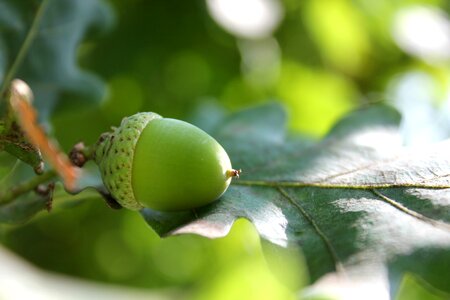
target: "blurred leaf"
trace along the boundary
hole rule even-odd
[[[68,277],[64,277],[42,271],[24,261],[2,248],[0,248],[0,264],[2,267],[0,270],[0,295],[1,299],[9,300],[18,299],[59,299],[63,300],[78,299],[106,299],[110,300],[119,299],[138,299],[155,300],[182,299],[186,297],[176,290],[171,291],[167,290],[157,290],[150,292],[136,289],[90,282]]]
[[[277,88],[277,93],[282,102],[285,103],[290,113],[290,127],[301,132],[317,135],[322,135],[326,133],[332,125],[353,107],[358,97],[358,93],[356,88],[353,83],[344,77],[337,74],[322,70],[306,67],[293,61],[284,61],[281,70],[281,74]]]
[[[29,196],[22,197],[16,201],[10,203],[5,205],[0,205],[0,223],[15,224],[24,223],[30,219],[39,212],[47,208],[48,202],[49,201],[46,197],[42,197],[37,195],[31,195]]]
[[[15,74],[8,74],[22,79],[30,85],[36,97],[36,105],[43,120],[47,120],[49,115],[56,106],[79,107],[100,100],[104,89],[102,82],[94,75],[80,69],[76,61],[77,47],[88,32],[106,29],[112,23],[112,15],[108,6],[103,2],[98,0],[88,1],[78,1],[74,0],[62,1],[47,0],[41,1],[28,0],[24,1],[0,0],[0,79],[3,85],[5,79],[20,51],[24,51],[24,56]],[[30,35],[30,31],[36,30],[34,35]],[[26,40],[31,43],[28,46]],[[37,15],[38,10],[41,14]]]
[[[207,99],[200,105],[196,106],[194,110],[189,114],[187,121],[190,123],[195,125],[205,131],[209,133],[214,132],[217,126],[220,126],[226,114],[225,108],[212,100],[214,99]]]
[[[404,277],[401,284],[398,295],[397,294],[396,300],[435,300],[448,299],[448,297],[437,291],[433,289],[419,279],[407,273]]]
[[[5,184],[6,184],[19,163],[19,160],[12,159],[11,155],[5,152],[0,152],[0,189],[4,188]]]
[[[389,282],[391,291],[396,290],[404,272],[409,271],[423,278],[438,288],[449,291],[450,243],[449,162],[448,155],[450,141],[419,149],[403,148],[398,130],[399,114],[389,106],[374,106],[350,114],[339,122],[321,142],[311,146],[302,146],[302,139],[284,139],[284,125],[285,119],[283,111],[277,105],[267,105],[230,116],[214,134],[228,152],[234,166],[243,169],[242,178],[235,181],[221,200],[194,212],[162,213],[144,209],[142,213],[147,222],[161,235],[193,233],[212,238],[226,235],[236,218],[246,218],[252,221],[262,237],[280,246],[299,245],[303,250],[312,281],[333,282],[335,287],[345,286],[353,293],[360,283],[365,293],[370,286],[367,282],[377,283],[377,295],[388,296]]]
[[[217,275],[208,286],[192,299],[199,300],[206,300],[213,299],[220,300],[243,299],[256,299],[293,300],[298,298],[295,295],[278,282],[274,281],[271,274],[265,271],[264,264],[250,259],[245,261],[238,265]],[[251,273],[247,270],[252,270]]]
[[[313,38],[320,46],[319,48],[325,59],[333,65],[347,73],[354,74],[364,73],[364,68],[370,67],[368,56],[370,52],[370,41],[364,20],[364,16],[356,8],[351,1],[345,0],[330,1],[318,0],[308,1],[304,11],[304,18]]]

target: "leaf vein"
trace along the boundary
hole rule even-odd
[[[377,196],[387,203],[391,205],[404,213],[405,213],[415,218],[434,226],[444,230],[450,232],[450,224],[448,224],[442,221],[438,221],[425,216],[407,207],[393,199],[386,196],[379,191],[375,189],[372,189],[372,192]]]
[[[277,187],[278,191],[292,204],[297,208],[313,227],[319,236],[323,241],[331,256],[333,260],[335,265],[336,271],[341,273],[345,273],[343,264],[339,258],[336,251],[328,238],[325,234],[320,228],[314,219],[306,211],[301,205],[297,203],[287,191],[280,187]]]

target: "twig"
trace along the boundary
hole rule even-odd
[[[57,173],[53,170],[46,171],[42,175],[36,176],[29,180],[13,187],[0,195],[0,204],[8,203],[12,201],[19,196],[33,190],[38,186],[56,177]]]

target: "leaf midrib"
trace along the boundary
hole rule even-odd
[[[315,182],[297,181],[281,180],[283,181],[257,180],[244,180],[240,179],[232,182],[233,185],[250,186],[282,187],[295,187],[299,188],[310,187],[322,188],[331,189],[351,189],[366,190],[384,188],[413,188],[436,189],[445,189],[450,188],[450,184],[432,184],[412,182],[392,183],[376,183],[356,184],[334,183]],[[432,180],[437,178],[432,178]]]

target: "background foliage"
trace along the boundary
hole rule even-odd
[[[48,1],[36,37],[15,76],[26,80],[34,90],[41,123],[66,151],[80,139],[93,144],[101,133],[118,124],[123,117],[138,111],[155,111],[164,116],[189,120],[208,130],[215,120],[233,111],[268,101],[279,101],[287,108],[291,135],[302,134],[312,140],[322,137],[338,119],[351,110],[371,102],[386,101],[396,106],[403,114],[402,130],[408,144],[423,144],[447,138],[450,127],[449,60],[449,2],[436,0],[370,1],[339,0],[335,1],[261,1],[273,5],[273,25],[264,31],[239,30],[226,24],[214,12],[213,1],[133,1]],[[41,213],[32,221],[21,226],[0,225],[0,238],[3,245],[42,268],[86,279],[160,291],[167,288],[187,292],[187,297],[203,299],[287,299],[295,297],[298,289],[308,284],[309,279],[301,255],[271,251],[271,245],[264,245],[266,256],[262,255],[260,241],[251,224],[241,219],[226,238],[209,240],[194,235],[160,239],[135,212],[109,210],[100,198],[80,195],[81,202],[61,192],[55,196],[55,209],[51,214]],[[0,5],[0,77],[3,81],[26,36],[41,2],[36,0],[18,1],[1,0]],[[29,169],[2,152],[0,170],[2,187],[31,175]],[[411,299],[438,298],[414,277],[406,277],[399,298]],[[279,257],[288,266],[275,274],[269,271],[280,266]],[[412,24],[419,24],[425,33],[421,35]],[[443,29],[444,38],[431,35]]]

